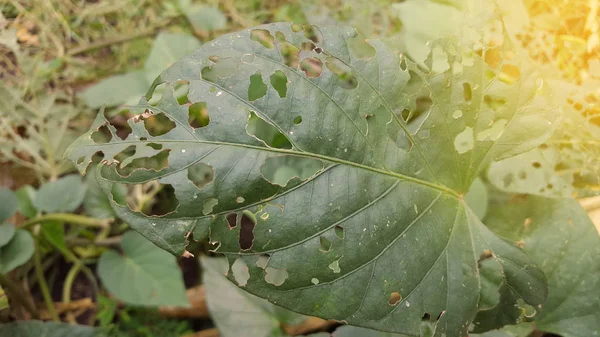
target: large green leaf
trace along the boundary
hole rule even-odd
[[[16,230],[10,242],[0,248],[0,274],[5,274],[22,265],[30,259],[34,251],[34,244],[33,239],[27,230]]]
[[[0,226],[0,248],[4,246],[10,242],[13,237],[15,233],[15,226],[12,224],[3,224],[1,225]]]
[[[224,275],[228,272],[229,267],[225,259],[203,257],[202,261],[203,273],[203,283],[207,292],[207,303],[212,319],[215,323],[222,337],[235,337],[240,335],[240,331],[244,331],[244,335],[255,337],[269,337],[284,336],[285,334],[281,327],[282,324],[297,324],[302,322],[306,317],[276,306],[262,299],[246,293],[227,280]],[[244,270],[234,271],[236,276],[244,278]]]
[[[79,176],[75,175],[69,175],[56,180],[42,185],[33,199],[33,204],[37,210],[47,212],[74,212],[81,204],[85,196],[86,188]]]
[[[111,249],[102,254],[98,266],[98,273],[103,284],[111,293],[124,302],[135,305],[155,306],[160,305],[189,306],[185,293],[185,289],[181,272],[173,256],[160,249],[137,233],[130,231],[124,234],[121,243],[123,255]]]
[[[539,264],[547,276],[549,291],[547,302],[535,309],[539,312],[535,317],[535,327],[539,330],[555,333],[565,337],[580,337],[595,336],[600,330],[600,297],[597,292],[600,287],[600,238],[594,226],[583,209],[574,199],[554,199],[532,196],[526,198],[514,199],[509,203],[501,203],[491,204],[485,222],[494,232],[522,245],[524,250]]]
[[[0,225],[4,221],[9,218],[17,211],[18,207],[18,200],[14,192],[7,188],[2,187],[0,190]]]
[[[63,337],[67,336],[72,337],[97,337],[108,336],[99,329],[87,326],[75,325],[64,323],[46,322],[30,320],[5,324],[0,325],[0,337]]]
[[[288,24],[270,24],[220,37],[168,68],[154,83],[166,83],[168,89],[156,106],[143,100],[131,110],[139,114],[128,122],[133,132],[123,141],[101,113],[90,130],[71,146],[68,155],[83,173],[93,154],[101,151],[105,158],[98,179],[107,194],[115,183],[138,184],[155,180],[172,190],[178,206],[160,217],[132,211],[127,205],[112,202],[117,215],[157,245],[179,255],[184,252],[190,232],[196,240],[209,237],[215,251],[246,264],[251,276],[244,290],[300,313],[342,320],[354,325],[416,335],[425,312],[437,320],[436,335],[464,336],[478,309],[480,281],[478,265],[480,258],[499,262],[504,287],[516,290],[502,300],[514,304],[519,298],[534,306],[544,302],[546,292],[545,278],[520,249],[492,234],[462,200],[479,171],[494,159],[510,157],[539,145],[549,134],[553,120],[542,81],[522,68],[520,77],[506,82],[476,54],[462,59],[462,45],[447,41],[436,46],[438,69],[447,68],[443,71],[424,71],[381,40],[358,40],[353,29],[334,27],[307,28]],[[288,157],[299,162],[311,162],[321,169],[310,177],[291,177],[285,187],[272,182],[263,169],[287,161]],[[289,139],[276,147],[247,132],[247,120],[255,115]],[[207,126],[191,126],[188,121],[188,109],[205,103],[210,121]],[[191,106],[178,104],[172,89],[180,81],[189,82]],[[173,128],[160,135],[145,127],[147,120],[160,117]],[[148,157],[168,154],[168,166],[160,168],[139,165]],[[95,143],[90,134],[105,126],[114,134],[108,143]],[[198,183],[195,172],[207,167],[212,168],[211,183]],[[520,67],[517,56],[504,64]],[[305,36],[316,36],[316,43]]]

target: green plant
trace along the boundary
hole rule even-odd
[[[214,250],[226,256],[233,271],[226,276],[250,293],[300,313],[335,319],[354,325],[419,336],[423,318],[433,324],[434,335],[463,336],[470,331],[481,332],[542,317],[549,290],[542,259],[529,257],[513,242],[499,238],[480,221],[486,210],[471,209],[464,200],[475,178],[494,161],[516,156],[540,145],[550,136],[557,114],[550,109],[552,102],[542,80],[517,57],[502,60],[499,65],[486,63],[485,54],[494,50],[483,45],[482,57],[471,49],[478,39],[438,41],[421,66],[400,55],[393,46],[381,40],[362,40],[350,29],[274,23],[220,37],[170,67],[157,78],[145,99],[130,109],[138,114],[128,122],[132,132],[121,138],[103,114],[98,115],[89,132],[78,139],[66,154],[84,173],[93,155],[102,150],[104,165],[98,166],[97,180],[109,197],[114,184],[138,184],[155,181],[169,189],[178,204],[160,215],[133,211],[126,204],[110,201],[117,215],[155,244],[175,254],[184,254],[188,236],[200,241],[208,238]],[[288,140],[275,144],[250,130],[248,122],[258,117],[265,126]],[[197,103],[207,106],[209,125],[193,126],[188,113]],[[173,88],[183,82],[190,86],[186,103],[174,99]],[[148,166],[142,160],[168,154],[168,166]],[[147,103],[157,85],[165,83],[167,89],[158,103]],[[291,162],[292,167],[313,167],[302,173],[277,173],[278,168]],[[571,219],[576,226],[590,228],[586,214],[576,211]],[[157,133],[148,127],[151,120],[161,118],[169,130]],[[108,142],[95,142],[92,135],[104,130],[111,135]],[[208,183],[195,173],[207,168],[212,171]],[[550,282],[551,291],[565,292],[563,285]],[[596,311],[600,304],[593,300],[588,303]],[[586,246],[599,242],[596,234]]]

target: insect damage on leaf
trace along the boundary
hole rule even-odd
[[[499,80],[507,64],[520,69],[517,57],[495,66],[485,62],[485,47],[479,55],[464,54],[461,44],[450,40],[435,43],[435,51],[425,62],[426,67],[416,65],[384,41],[359,39],[353,29],[338,27],[303,27],[283,23],[262,26],[220,37],[163,71],[149,92],[131,111],[141,117],[127,121],[132,131],[125,139],[119,138],[103,114],[99,114],[90,131],[69,148],[68,156],[83,173],[94,154],[101,152],[105,163],[99,167],[98,181],[109,196],[112,184],[155,184],[172,187],[173,208],[159,215],[112,202],[116,213],[133,228],[163,248],[180,255],[186,248],[186,232],[198,240],[208,238],[215,251],[225,254],[236,272],[227,274],[247,291],[298,312],[397,333],[417,334],[424,313],[435,320],[436,330],[449,336],[465,336],[478,311],[484,258],[499,266],[499,302],[516,304],[518,299],[535,306],[544,302],[547,287],[543,273],[516,247],[494,236],[466,205],[462,198],[481,169],[497,158],[507,158],[536,147],[549,135],[553,118],[546,93],[535,75],[522,71],[510,81]],[[92,134],[106,125],[110,137],[106,143],[94,142]],[[190,88],[184,100],[175,96],[173,87],[182,80]],[[157,104],[148,101],[158,85],[166,86]],[[166,167],[155,162],[159,153],[165,155]],[[155,126],[150,119],[160,116],[165,120]],[[118,158],[130,145],[132,149],[125,159]]]

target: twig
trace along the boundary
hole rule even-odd
[[[6,275],[0,274],[0,284],[7,290],[11,300],[14,300],[20,304],[35,318],[39,319],[40,316],[39,312],[33,303],[29,299],[24,290],[17,284],[8,278]]]
[[[97,42],[82,46],[77,47],[70,50],[65,54],[72,56],[83,53],[115,44],[118,44],[146,36],[153,35],[156,31],[156,30],[169,24],[173,20],[171,19],[165,21],[150,29],[133,34],[113,37],[113,38]]]

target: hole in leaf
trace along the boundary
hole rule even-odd
[[[317,27],[315,26],[309,25],[305,25],[304,28],[304,33],[305,37],[309,39],[315,43],[318,43],[323,41],[323,37],[321,33]]]
[[[549,183],[548,185],[547,183],[547,187],[546,185],[547,189],[553,189],[553,184]]]
[[[236,259],[231,268],[233,275],[234,278],[238,285],[238,286],[242,287],[246,285],[250,277],[249,270],[246,264],[241,257],[237,259]]]
[[[258,72],[250,76],[250,84],[248,88],[248,101],[254,101],[266,95],[267,91],[267,86],[263,81],[261,73]]]
[[[284,42],[280,44],[280,51],[282,55],[284,60],[284,64],[291,68],[297,69],[296,68],[298,67],[299,63],[299,49],[295,46],[287,42]]]
[[[266,274],[265,275],[265,281],[270,284],[277,286],[279,286],[283,284],[288,277],[288,273],[286,269],[279,269],[270,267],[266,267],[265,270]]]
[[[84,162],[85,158],[85,156],[81,156],[83,157],[78,158],[76,162],[78,164],[82,164]]]
[[[160,150],[164,147],[163,146],[162,144],[154,143],[148,143],[145,145],[155,150]]]
[[[488,106],[494,110],[497,110],[505,106],[507,101],[506,98],[500,97],[495,98],[491,96],[487,95],[484,96],[484,101]]]
[[[345,234],[344,233],[344,228],[341,226],[337,225],[334,227],[335,235],[340,239],[344,239]]]
[[[335,273],[340,273],[341,271],[340,267],[339,266],[339,260],[335,260],[335,261],[331,263],[328,267]]]
[[[197,188],[201,189],[208,184],[214,180],[214,169],[209,165],[202,163],[195,163],[188,168],[188,172],[187,177]]]
[[[302,117],[300,116],[296,116],[293,121],[294,125],[295,123],[296,125],[301,123],[302,121]]]
[[[317,285],[319,284],[319,280],[316,278],[312,278],[311,281],[312,284]]]
[[[541,163],[537,162],[533,162],[532,165],[534,168],[541,168]]]
[[[471,101],[472,97],[472,91],[471,86],[470,84],[465,82],[464,84],[463,82],[463,94],[465,101]]]
[[[305,73],[307,77],[314,78],[316,78],[320,76],[322,72],[322,65],[323,67],[322,61],[316,58],[307,58],[303,60],[302,61],[300,65],[301,70]]]
[[[338,83],[342,88],[347,89],[352,89],[356,88],[358,84],[357,80],[348,66],[338,59],[333,57],[329,57],[326,62],[326,65],[328,69],[337,75],[339,81]]]
[[[146,129],[150,135],[155,137],[163,135],[174,129],[176,125],[174,121],[173,121],[163,113],[157,113],[159,114],[154,114],[144,119],[144,125]]]
[[[276,148],[280,148],[291,149],[292,147],[291,143],[288,138],[272,125],[268,123],[251,111],[246,130],[249,134],[261,140],[270,147]]]
[[[316,47],[314,43],[310,42],[303,42],[301,45],[300,50],[309,52],[314,50]]]
[[[129,155],[130,151],[135,151],[135,146],[130,146],[114,158],[117,159],[121,155],[126,156],[126,159],[120,160],[121,164],[117,166],[117,173],[124,177],[131,175],[135,171],[140,169],[147,170],[152,170],[158,172],[168,167],[168,160],[170,152],[170,149],[165,149],[150,157],[142,157],[136,158],[130,161],[129,160],[132,155]]]
[[[106,124],[100,127],[95,131],[91,134],[91,138],[95,144],[105,144],[109,142],[111,138],[111,135],[109,129]]]
[[[266,268],[270,258],[271,257],[267,254],[261,254],[258,258],[256,262],[256,264],[259,268],[264,269]]]
[[[237,213],[231,213],[226,216],[226,219],[229,229],[232,229],[236,227],[237,225],[237,217],[238,219]]]
[[[149,216],[162,216],[171,213],[176,210],[178,205],[178,201],[175,195],[175,191],[173,187],[169,184],[159,184],[156,188],[159,190],[156,194],[151,201],[144,202],[142,209],[138,210],[143,214]]]
[[[245,202],[245,198],[240,196],[236,198],[236,202],[240,204]]]
[[[244,54],[241,59],[242,63],[249,64],[253,64],[256,58],[256,56],[252,54]]]
[[[500,73],[499,79],[508,84],[512,84],[519,80],[520,78],[520,71],[518,67],[514,65],[509,64],[505,64],[501,67],[500,71],[501,75]]]
[[[320,239],[320,248],[319,250],[323,252],[329,252],[329,249],[330,251],[332,245],[330,240],[325,237],[321,236]]]
[[[304,29],[303,25],[294,23],[294,24],[291,25],[291,28],[293,32],[299,32],[303,30]]]
[[[285,74],[280,70],[276,70],[270,77],[270,82],[274,89],[278,92],[279,96],[279,97],[283,98],[286,97],[287,91],[287,78]]]
[[[400,302],[402,298],[401,294],[398,292],[392,292],[390,295],[388,302],[390,305],[394,306],[398,304],[398,302]]]
[[[188,122],[192,128],[197,128],[206,127],[210,122],[210,118],[207,112],[207,107],[205,102],[197,102],[190,105],[188,109],[189,114],[188,115]]]
[[[251,248],[253,244],[254,238],[254,228],[256,224],[256,220],[251,217],[248,211],[244,211],[241,218],[240,223],[241,228],[240,229],[239,245],[242,250],[247,250]]]
[[[514,180],[514,177],[512,173],[509,173],[503,177],[503,181],[504,187],[509,187],[507,186],[511,185]]]
[[[263,47],[270,49],[274,48],[274,38],[268,30],[260,29],[253,29],[251,32],[251,40],[259,42]]]
[[[204,201],[202,211],[203,215],[207,215],[211,213],[212,213],[214,206],[216,206],[218,204],[218,200],[215,198],[209,198]]]
[[[361,36],[356,36],[346,40],[351,53],[355,57],[359,59],[366,60],[373,58],[376,54],[376,50],[373,46],[369,44],[365,38]]]
[[[216,82],[220,78],[227,78],[233,75],[237,70],[237,62],[232,58],[221,58],[217,56],[212,56],[208,58],[214,63],[210,66],[204,67],[201,71],[201,75],[204,80],[211,82]]]
[[[321,170],[323,169],[323,162],[318,159],[289,155],[284,155],[280,156],[267,158],[260,169],[261,173],[265,179],[274,184],[282,186],[286,186],[290,180],[296,177],[301,180],[305,180],[311,177]]]

